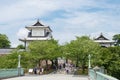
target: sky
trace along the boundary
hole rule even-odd
[[[25,26],[27,26],[35,24],[38,19],[39,19],[41,23],[45,25],[50,26],[53,32],[52,32],[54,39],[59,41],[60,44],[63,44],[72,40],[75,39],[76,36],[83,36],[85,35],[94,38],[98,37],[102,32],[104,36],[112,40],[113,35],[118,34],[120,33],[120,0],[0,0],[0,33],[2,34],[6,34],[8,37],[11,43],[11,47],[15,47],[20,44],[22,44],[23,43],[19,41],[20,38],[24,38],[27,36],[27,32],[28,32],[25,28]]]

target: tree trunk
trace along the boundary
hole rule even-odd
[[[76,67],[78,67],[79,61],[79,59],[77,55],[76,62]]]
[[[66,57],[66,63],[68,63],[68,59]]]
[[[52,62],[51,66],[52,70],[54,67],[54,61],[52,60],[50,61]]]
[[[50,70],[48,68],[48,60],[44,60],[46,61],[46,70]]]
[[[56,57],[55,62],[55,64],[58,69],[58,61]]]
[[[41,60],[39,58],[39,69],[41,65]]]
[[[82,72],[84,75],[85,71],[85,61],[83,59],[82,64]]]

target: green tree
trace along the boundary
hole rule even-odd
[[[21,44],[17,46],[17,49],[25,49],[24,45]]]
[[[79,66],[79,63],[82,68],[83,73],[84,73],[85,67],[87,64],[86,64],[88,61],[88,55],[91,54],[91,55],[98,52],[96,51],[99,49],[99,45],[90,39],[88,38],[90,37],[84,36],[80,37],[76,37],[76,40],[72,40],[71,42],[66,44],[65,47],[66,45],[65,49],[66,53],[65,51],[66,56],[70,58],[71,59],[76,61],[76,66]]]
[[[9,41],[7,36],[4,34],[0,34],[0,48],[9,48],[10,46],[10,41]]]
[[[107,74],[108,74],[117,78],[120,79],[119,74],[120,76],[120,47],[110,47],[106,48],[101,48],[100,50],[100,54],[97,54],[98,57],[94,59],[96,60],[98,66],[104,66],[105,70],[107,70]]]
[[[108,68],[109,71],[109,74],[119,79],[120,79],[120,75],[119,77],[120,73],[120,47],[118,46],[116,47],[110,47],[108,48],[111,53],[112,57],[110,61],[111,63],[109,67],[108,66],[109,70]]]
[[[97,60],[95,60],[97,64],[95,65],[104,66],[106,70],[107,68],[108,70],[108,66],[110,66],[111,62],[110,61],[112,57],[111,52],[107,49],[109,48],[101,48],[100,50],[100,54],[95,55],[99,57],[95,58]]]
[[[116,46],[120,46],[120,34],[117,34],[113,36],[113,40],[115,40],[115,44]]]
[[[33,55],[28,52],[16,50],[15,50],[11,52],[12,53],[7,55],[1,56],[0,57],[0,68],[7,68],[5,69],[12,68],[17,68],[18,66],[18,55],[21,55],[21,67],[24,68],[25,68],[25,70],[33,67],[36,66],[36,61],[35,63]]]
[[[31,53],[34,54],[35,59],[39,64],[41,61],[42,60],[46,60],[46,64],[48,60],[51,60],[53,63],[53,60],[57,58],[59,55],[60,57],[60,53],[59,49],[60,47],[57,41],[52,39],[53,40],[45,41],[35,41],[30,43],[29,48]],[[39,65],[40,67],[40,64]]]

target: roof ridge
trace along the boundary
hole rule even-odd
[[[41,23],[38,18],[37,22],[32,26],[45,26],[42,24]]]
[[[100,36],[95,39],[96,40],[110,40],[108,39],[104,36],[103,35],[101,32]]]

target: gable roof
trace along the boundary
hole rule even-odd
[[[37,22],[32,26],[45,26],[39,22],[39,20],[37,20]]]
[[[106,36],[105,38],[101,32],[100,36],[93,40],[110,40],[106,38]]]
[[[26,26],[25,29],[26,27],[29,31],[30,30],[34,28],[47,28],[52,32],[51,28],[48,26],[46,26],[40,23],[39,20],[39,18],[36,23],[34,25],[30,26]]]

